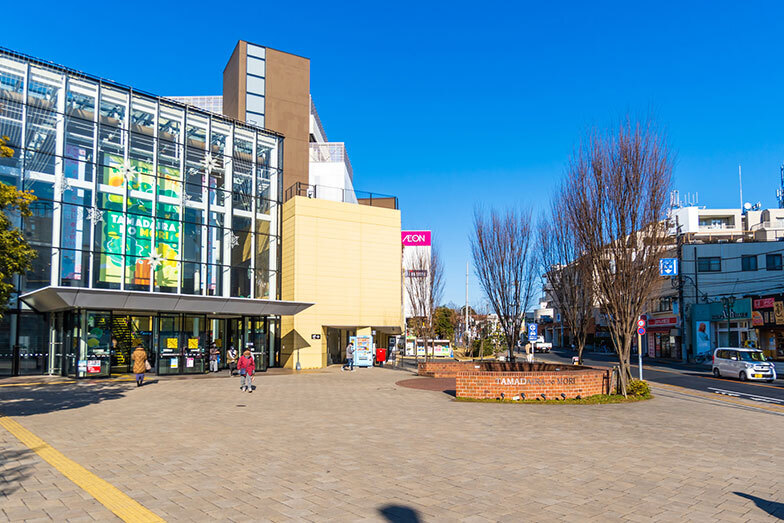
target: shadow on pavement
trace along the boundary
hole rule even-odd
[[[31,476],[31,471],[32,465],[31,460],[34,455],[34,451],[28,448],[21,450],[0,450],[0,497],[7,496],[19,489],[23,481]]]
[[[735,491],[736,495],[753,501],[758,508],[765,511],[769,514],[779,518],[784,519],[784,503],[762,499],[756,496]]]
[[[121,398],[132,388],[137,388],[135,383],[107,383],[92,382],[61,385],[49,385],[37,387],[17,387],[0,390],[0,409],[5,416],[26,416],[64,410],[81,408],[88,405]],[[156,380],[144,383],[143,388],[154,384]]]
[[[380,515],[388,521],[395,523],[417,523],[421,521],[419,514],[416,510],[409,507],[398,505],[388,505],[379,509]]]

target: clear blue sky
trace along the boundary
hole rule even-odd
[[[399,195],[404,229],[431,229],[447,263],[445,301],[462,302],[472,214],[475,206],[541,205],[560,175],[575,144],[588,127],[606,125],[626,113],[655,115],[677,151],[675,186],[683,192],[699,192],[700,204],[715,207],[739,206],[737,164],[743,165],[745,200],[775,207],[780,165],[784,160],[784,5],[779,2],[617,2],[450,2],[439,6],[413,2],[376,3],[208,2],[183,4],[137,1],[126,4],[85,1],[74,7],[52,2],[6,5],[1,45],[162,95],[220,94],[223,68],[237,40],[244,39],[311,58],[311,90],[330,140],[347,142],[355,174],[356,189]],[[471,303],[475,304],[480,292],[471,275]]]

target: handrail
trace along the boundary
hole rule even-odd
[[[316,185],[306,184],[302,182],[295,182],[284,191],[284,203],[296,196],[302,196],[317,199],[321,199],[379,207],[389,208],[399,210],[399,202],[397,197],[390,195],[332,187],[321,185]]]

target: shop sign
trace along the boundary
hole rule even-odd
[[[401,237],[403,246],[431,246],[431,231],[401,231]]]
[[[666,327],[677,326],[678,322],[678,318],[675,316],[671,316],[667,317],[655,318],[650,318],[648,322],[648,327]]]
[[[167,346],[167,349],[177,349],[178,347],[178,338],[167,338],[166,342]]]
[[[193,368],[194,366],[194,358],[190,357],[186,358],[186,367],[189,368]]]
[[[78,372],[82,373],[86,373],[87,371],[87,361],[85,360],[80,360],[79,359],[77,369],[78,367]]]
[[[199,343],[199,338],[189,338],[188,341],[188,348],[191,349],[198,349]]]
[[[780,325],[784,324],[784,302],[776,301],[774,304],[774,313],[776,324]]]
[[[732,307],[729,311],[729,316],[731,320],[738,320],[751,319],[751,309],[752,301],[749,297],[742,299],[736,299]],[[722,302],[712,302],[710,305],[711,320],[716,321],[727,321],[727,309]],[[784,324],[784,318],[782,322]]]
[[[101,360],[88,360],[86,363],[86,369],[87,374],[93,374],[100,373],[101,369]]]
[[[752,325],[755,326],[763,326],[765,322],[763,316],[761,312],[757,310],[753,310],[752,313]]]
[[[170,368],[178,368],[178,360],[176,357],[170,359]]]
[[[774,308],[775,298],[771,297],[769,298],[755,299],[753,302],[753,308],[755,309]]]

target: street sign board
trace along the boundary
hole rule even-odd
[[[538,325],[534,323],[528,325],[528,341],[529,341],[533,342],[537,340],[538,334]]]
[[[645,327],[639,327],[637,330],[638,334],[642,336],[645,335],[646,331]]]
[[[678,258],[662,258],[659,265],[660,271],[660,276],[678,276]]]
[[[646,324],[645,320],[641,318],[637,322],[637,326],[640,327],[645,327],[646,325]]]

